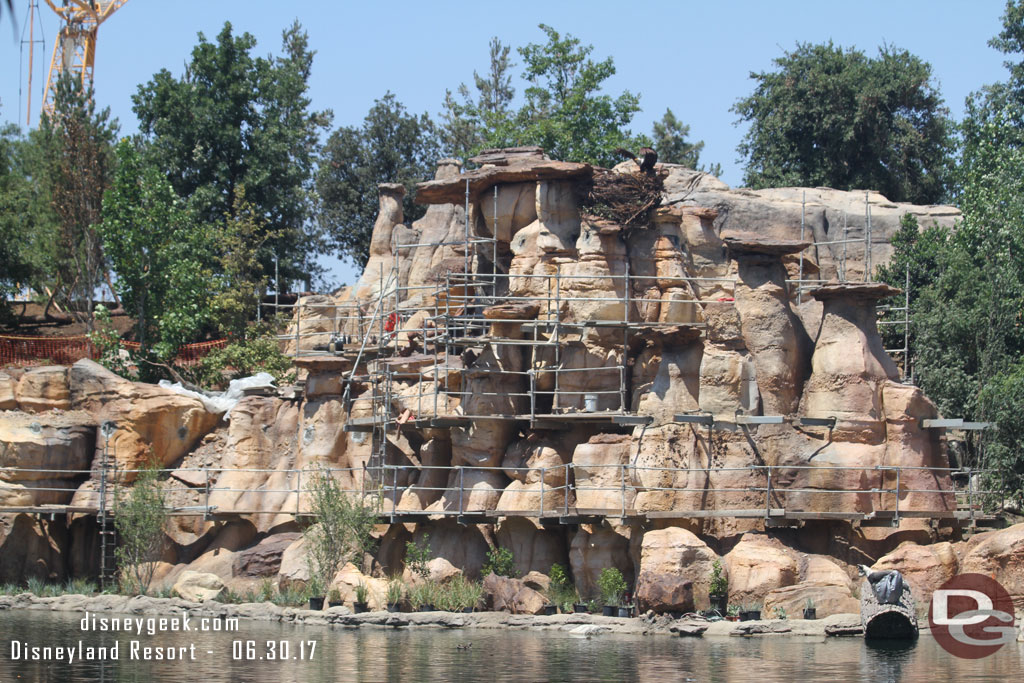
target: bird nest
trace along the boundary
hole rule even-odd
[[[584,214],[613,222],[625,230],[644,228],[650,225],[653,212],[661,205],[664,180],[668,173],[662,170],[647,172],[642,171],[623,173],[619,173],[605,169],[595,168],[593,176],[582,184],[579,190]]]

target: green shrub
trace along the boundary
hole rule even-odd
[[[550,583],[549,587],[546,593],[549,600],[560,608],[564,612],[569,612],[579,598],[578,592],[570,581],[566,569],[561,565],[556,563],[552,565],[551,569],[549,573]]]
[[[483,575],[486,576],[493,573],[499,576],[508,577],[514,577],[516,573],[513,553],[508,548],[500,548],[496,546],[490,548],[487,554],[487,559],[482,571]]]
[[[623,596],[628,587],[620,571],[616,568],[604,568],[601,573],[598,580],[598,585],[602,601],[607,606],[622,606]]]
[[[709,587],[709,594],[714,595],[726,595],[728,592],[728,580],[724,574],[720,559],[715,559],[712,564],[712,570]]]
[[[424,534],[422,538],[417,542],[409,541],[406,544],[406,551],[405,562],[410,571],[423,579],[427,579],[429,575],[428,563],[433,559],[429,544],[429,534]]]
[[[167,518],[165,493],[159,480],[160,471],[155,463],[140,470],[134,483],[126,493],[123,487],[118,487],[115,492],[115,508],[114,521],[119,541],[115,551],[119,572],[119,581],[122,591],[131,594],[146,594],[152,580],[164,541],[164,529]]]

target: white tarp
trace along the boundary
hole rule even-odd
[[[159,380],[159,386],[173,391],[179,394],[193,397],[201,400],[209,411],[219,413],[225,413],[225,419],[230,419],[230,412],[243,396],[246,389],[257,388],[267,388],[274,389],[274,377],[268,373],[262,372],[252,376],[231,380],[228,389],[223,392],[208,392],[202,393],[190,390],[184,387],[179,383],[172,383],[167,380]]]

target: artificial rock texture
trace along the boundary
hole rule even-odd
[[[334,583],[348,597],[361,580],[383,593],[382,577],[403,572],[406,541],[428,538],[440,581],[458,572],[477,579],[491,545],[511,548],[519,575],[567,566],[582,597],[594,597],[601,569],[620,568],[642,610],[677,611],[707,608],[710,565],[719,558],[729,577],[731,603],[757,603],[794,612],[810,597],[822,614],[851,611],[855,562],[903,569],[920,598],[957,571],[1003,572],[1015,597],[1021,596],[1019,527],[960,541],[950,529],[933,530],[924,520],[904,520],[900,529],[861,529],[842,520],[825,520],[793,529],[766,529],[762,518],[702,517],[687,512],[765,508],[860,513],[893,508],[948,511],[956,505],[949,495],[920,491],[949,486],[948,479],[907,471],[897,488],[888,466],[948,466],[942,439],[919,423],[939,413],[918,388],[902,382],[878,335],[873,308],[890,290],[864,282],[865,244],[813,244],[865,236],[865,193],[821,189],[732,190],[712,176],[665,164],[663,201],[643,227],[626,229],[582,206],[580,188],[594,169],[545,159],[532,153],[489,155],[483,168],[465,172],[455,160],[444,160],[416,197],[429,205],[423,218],[405,225],[399,186],[383,185],[366,272],[353,288],[303,299],[286,351],[322,349],[335,331],[355,336],[365,330],[347,318],[354,309],[371,318],[379,293],[400,285],[400,331],[389,340],[392,357],[363,359],[355,374],[394,371],[388,412],[409,422],[385,437],[344,429],[346,422],[373,415],[374,386],[356,381],[343,401],[350,361],[316,358],[298,363],[306,382],[304,396],[247,396],[226,419],[195,399],[117,377],[93,363],[0,372],[0,438],[5,466],[57,470],[40,476],[0,471],[0,499],[5,505],[96,504],[101,422],[117,423],[107,451],[123,470],[154,461],[171,469],[172,502],[246,512],[232,522],[175,516],[157,578],[163,586],[214,574],[231,590],[253,589],[267,580],[286,588],[309,580],[295,513],[309,509],[298,471],[322,465],[353,469],[342,481],[350,490],[379,490],[384,509],[433,513],[577,509],[612,515],[608,522],[550,526],[528,516],[498,516],[492,523],[461,525],[451,518],[377,527],[377,552],[340,572]],[[0,523],[0,580],[95,573],[95,527],[87,517],[43,522],[27,514],[9,514]],[[472,291],[457,278],[468,271],[498,274],[496,294],[510,298],[480,311],[491,336],[515,343],[481,345],[441,363],[427,339],[438,332],[436,310],[461,311]],[[950,225],[959,215],[955,208],[898,205],[869,192],[872,266],[886,261],[901,215],[912,212],[922,225]],[[570,421],[559,430],[539,429],[503,418],[530,412],[531,381],[540,414],[627,413],[651,417],[648,426],[616,425],[610,419]],[[836,418],[834,429],[737,423],[736,415]],[[539,608],[534,588],[503,585],[501,593],[520,612]],[[366,481],[362,467],[401,465],[387,482]],[[554,344],[549,326],[537,338],[527,321],[555,319],[565,324]],[[682,413],[712,415],[715,428],[672,421]],[[800,274],[829,283],[798,292],[791,281]],[[619,522],[622,510],[650,514],[649,521]],[[774,466],[771,498],[766,501],[764,465]],[[429,425],[435,414],[475,420]],[[479,245],[466,249],[467,232]]]

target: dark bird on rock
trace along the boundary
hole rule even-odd
[[[638,166],[640,171],[647,173],[652,173],[658,158],[657,152],[653,149],[649,147],[644,147],[639,150],[641,158],[629,151],[623,148],[618,148],[614,151],[619,155],[633,159]]]

